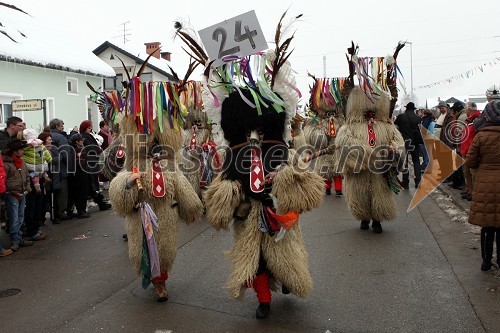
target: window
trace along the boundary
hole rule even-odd
[[[12,108],[10,104],[0,104],[0,122],[1,124],[5,124],[8,118],[12,116],[13,116]]]
[[[73,94],[77,94],[78,92],[78,79],[76,78],[67,77],[67,92]]]
[[[148,72],[150,73],[143,73],[140,77],[141,82],[146,82],[154,80],[152,78],[152,72]]]
[[[121,92],[123,89],[122,80],[123,82],[123,74],[118,74],[113,78],[104,78],[104,90],[108,90],[106,91],[112,90],[116,90]]]

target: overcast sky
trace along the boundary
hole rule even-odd
[[[293,69],[297,71],[298,88],[308,100],[308,86],[312,81],[307,75],[307,71],[319,77],[324,77],[323,57],[326,57],[326,77],[346,76],[348,71],[345,53],[352,40],[360,46],[359,56],[385,56],[392,53],[398,41],[411,41],[413,46],[408,45],[400,52],[398,63],[404,76],[404,83],[409,91],[413,84],[418,105],[423,105],[428,98],[483,94],[488,86],[500,82],[500,61],[495,65],[490,65],[495,58],[500,58],[500,7],[497,1],[489,0],[467,1],[435,0],[325,1],[320,0],[298,1],[283,0],[279,1],[255,0],[245,2],[193,0],[174,1],[126,0],[115,1],[91,0],[3,0],[17,6],[36,18],[48,21],[64,30],[92,50],[106,40],[119,43],[124,41],[124,21],[126,43],[143,52],[145,42],[157,41],[162,43],[162,51],[172,51],[174,69],[182,76],[187,68],[188,59],[180,48],[183,44],[178,40],[173,40],[173,25],[176,20],[189,21],[196,31],[254,9],[270,48],[275,46],[270,43],[274,38],[275,28],[282,13],[288,8],[287,19],[302,13],[302,19],[294,24],[296,32],[293,44],[295,50],[290,59]],[[421,88],[465,73],[484,63],[483,72],[475,71],[467,78],[454,80],[427,88]]]

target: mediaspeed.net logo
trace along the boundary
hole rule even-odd
[[[424,128],[425,127],[420,127],[420,129],[429,158],[429,162],[427,166],[417,189],[406,212],[410,212],[414,208],[452,174],[466,161],[443,142]]]

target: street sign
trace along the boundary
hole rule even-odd
[[[41,99],[32,99],[28,100],[20,100],[12,101],[11,104],[12,110],[13,112],[20,111],[31,111],[42,110],[43,108],[43,104]]]
[[[223,65],[222,57],[231,56],[243,57],[257,53],[268,48],[268,47],[254,10],[253,10],[198,31],[203,44],[211,60],[215,60],[212,66],[217,67]]]

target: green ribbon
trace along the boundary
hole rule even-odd
[[[151,283],[151,267],[150,263],[148,247],[145,234],[143,230],[142,248],[141,261],[141,262],[140,266],[142,274],[142,288],[147,289]]]

